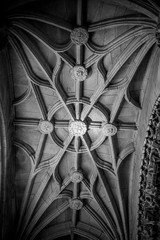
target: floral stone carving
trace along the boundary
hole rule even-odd
[[[69,127],[69,132],[74,136],[81,136],[85,134],[87,130],[87,127],[85,123],[81,121],[77,120],[78,121],[74,121],[70,122]]]
[[[46,120],[42,120],[44,121],[40,121],[39,126],[39,130],[44,134],[48,134],[52,132],[53,130],[53,124],[50,122]]]
[[[75,66],[75,67],[71,69],[71,75],[72,79],[76,80],[77,81],[82,81],[86,80],[86,79],[88,75],[87,70],[82,66],[79,65]]]
[[[160,47],[160,24],[158,24],[156,30],[155,36],[156,38],[156,42],[159,47]]]
[[[78,45],[82,45],[87,43],[89,36],[87,31],[86,30],[86,29],[80,27],[78,28],[74,28],[72,32],[71,33],[71,40],[74,44]]]
[[[116,134],[117,132],[117,128],[113,125],[108,123],[104,123],[102,127],[103,127],[103,133],[107,136],[112,136]]]
[[[159,125],[160,119],[160,99],[159,97],[154,106],[152,114],[149,123],[147,131],[147,135],[145,141],[142,160],[141,173],[140,191],[139,202],[139,214],[138,235],[138,240],[143,240],[150,239],[148,240],[160,239],[160,181],[160,123]]]
[[[83,206],[83,202],[80,200],[76,198],[77,199],[72,199],[70,202],[70,208],[74,210],[80,210]]]
[[[82,181],[83,179],[83,174],[79,171],[73,171],[71,174],[71,181],[74,183],[78,183]]]

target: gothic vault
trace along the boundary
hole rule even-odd
[[[0,235],[2,240],[12,239],[17,240],[129,240],[153,240],[160,239],[160,110],[160,18],[160,7],[155,0],[17,0],[3,0],[1,4],[0,17],[0,202]]]

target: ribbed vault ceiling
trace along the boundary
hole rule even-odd
[[[121,240],[130,239],[131,225],[132,193],[135,189],[133,178],[134,161],[141,158],[133,154],[136,150],[139,131],[139,120],[141,115],[146,86],[149,80],[150,72],[145,69],[156,71],[159,61],[159,50],[156,35],[158,20],[158,8],[152,1],[131,1],[61,0],[47,1],[28,1],[9,5],[6,17],[7,21],[8,46],[14,93],[14,135],[15,157],[16,215],[16,240],[42,240],[64,239]]]

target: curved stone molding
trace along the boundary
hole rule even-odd
[[[46,120],[42,120],[44,121],[40,121],[39,124],[39,129],[41,133],[46,134],[50,134],[53,130],[54,128],[52,123]]]
[[[79,210],[83,207],[83,203],[80,199],[76,198],[74,200],[73,198],[70,202],[70,208],[74,210]]]
[[[86,124],[82,121],[78,121],[78,120],[76,121],[71,121],[68,128],[71,135],[72,134],[74,136],[82,136],[86,133],[87,129],[87,128]]]
[[[72,32],[71,33],[70,38],[71,36],[71,40],[74,44],[78,45],[82,45],[87,43],[89,36],[89,35],[86,29],[80,27],[78,28],[74,28]]]
[[[82,81],[86,80],[86,79],[88,75],[87,70],[88,69],[86,69],[82,66],[80,65],[79,65],[75,66],[75,67],[71,69],[71,76],[73,80],[81,82],[79,81]]]
[[[113,136],[117,133],[117,129],[114,125],[107,123],[103,123],[102,127],[103,131],[103,133],[107,136]]]
[[[13,104],[14,105],[18,105],[22,103],[29,98],[29,97],[31,93],[31,87],[29,87],[22,95],[14,99]]]
[[[26,153],[30,160],[32,166],[34,166],[35,162],[35,156],[34,158],[35,153],[34,149],[28,144],[25,142],[21,140],[17,139],[15,139],[13,144],[21,149]]]
[[[153,111],[150,118],[145,141],[143,153],[141,172],[140,192],[139,203],[139,212],[138,233],[138,240],[155,239],[160,239],[160,210],[159,212],[160,206],[160,122],[159,124],[160,116],[160,96],[156,102],[154,106]]]

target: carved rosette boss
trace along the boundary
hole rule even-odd
[[[46,134],[50,134],[53,130],[54,128],[52,123],[46,120],[43,120],[39,122],[39,129],[41,133]]]
[[[87,43],[89,36],[89,35],[86,29],[80,27],[78,28],[74,28],[72,32],[71,33],[70,38],[71,36],[71,40],[74,44],[78,45],[82,45]]]
[[[79,81],[82,81],[86,80],[86,79],[88,75],[87,70],[88,69],[86,69],[82,66],[80,65],[78,65],[76,66],[71,69],[71,76],[73,80],[81,82]]]
[[[103,133],[107,136],[114,136],[117,132],[117,128],[113,125],[109,123],[105,123],[102,125]]]
[[[78,121],[71,121],[69,125],[69,129],[68,127],[70,134],[72,134],[74,136],[82,136],[86,133],[87,129],[87,128],[86,124],[82,121],[76,120]]]
[[[74,210],[79,210],[83,207],[83,203],[80,199],[76,198],[71,200],[70,201],[70,208]]]

